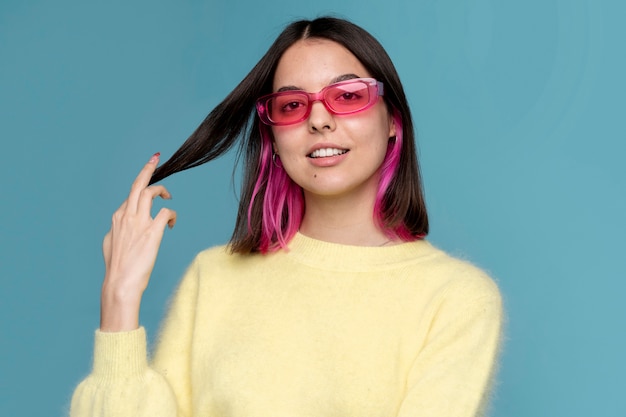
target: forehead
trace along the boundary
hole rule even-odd
[[[342,45],[326,39],[304,39],[296,42],[286,50],[279,61],[274,77],[273,86],[274,91],[287,86],[300,88],[309,91],[317,91],[330,83],[339,76],[346,74],[354,74],[360,77],[371,77],[362,64],[349,50]]]

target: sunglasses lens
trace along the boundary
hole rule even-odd
[[[363,82],[357,81],[357,82],[341,84],[329,87],[325,95],[326,104],[337,114],[347,114],[356,112],[366,108],[370,103],[370,94],[368,85]]]
[[[308,98],[305,94],[295,93],[276,95],[269,99],[266,106],[268,118],[273,122],[279,124],[288,124],[295,123],[303,119],[307,112],[308,104]]]

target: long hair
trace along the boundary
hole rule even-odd
[[[293,22],[284,29],[261,59],[242,81],[221,103],[217,105],[172,157],[155,171],[150,183],[156,182],[174,173],[201,165],[227,153],[239,139],[239,155],[244,155],[244,172],[236,223],[230,242],[231,251],[239,253],[260,252],[264,253],[284,247],[297,231],[304,214],[302,190],[280,169],[272,164],[271,131],[259,119],[255,111],[256,98],[271,92],[275,70],[284,52],[297,41],[312,38],[331,40],[344,46],[360,61],[372,77],[383,83],[385,87],[384,100],[396,126],[396,137],[390,139],[387,153],[381,169],[381,176],[373,215],[375,220],[388,236],[408,241],[424,237],[428,232],[428,220],[417,159],[412,118],[400,79],[390,58],[378,41],[362,28],[345,20],[329,17],[323,17],[311,21],[305,20]]]

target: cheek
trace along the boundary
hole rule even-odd
[[[293,139],[293,135],[275,134],[272,144],[274,153],[276,154],[276,159],[280,160],[280,164],[289,177],[293,178],[293,174],[298,171],[297,167],[299,162],[298,159],[298,152],[294,145],[296,145],[293,140],[288,139]]]
[[[293,128],[287,127],[272,127],[272,147],[274,152],[279,155],[284,154],[285,157],[291,152],[294,145],[294,138],[297,134]]]
[[[386,150],[389,142],[389,138],[395,135],[395,129],[385,113],[374,116],[376,117],[363,118],[359,120],[350,121],[350,126],[347,126],[351,133],[351,136],[363,145],[376,152]]]

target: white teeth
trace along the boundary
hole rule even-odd
[[[313,158],[319,158],[333,156],[339,155],[343,154],[347,152],[347,150],[338,149],[334,148],[323,148],[315,151],[310,154],[309,156]]]

